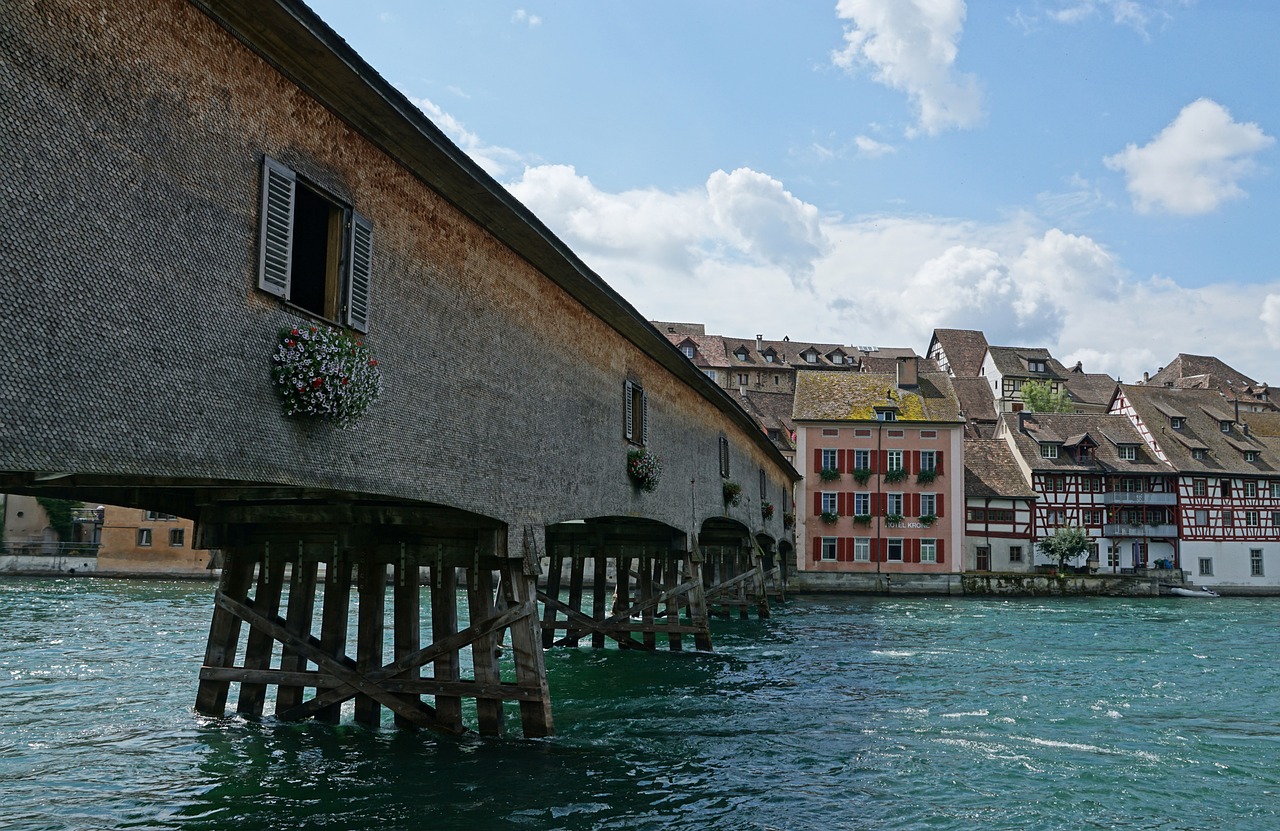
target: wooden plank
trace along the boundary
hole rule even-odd
[[[585,561],[580,554],[581,550],[575,542],[571,548],[571,572],[568,605],[575,610],[581,611]],[[576,646],[581,633],[574,629],[570,629],[566,635],[569,645]]]
[[[393,592],[393,636],[394,656],[397,661],[419,651],[421,647],[421,624],[420,617],[421,595],[418,563],[403,560],[395,566]],[[408,705],[417,709],[422,701],[416,692],[402,691],[401,695]],[[409,730],[415,725],[399,713],[394,716],[397,727]],[[407,680],[414,681],[419,679],[421,670],[418,666],[409,670]]]
[[[224,563],[219,585],[215,595],[215,605],[207,641],[204,666],[215,667],[228,667],[233,665],[239,637],[241,621],[234,613],[216,605],[216,598],[224,596],[239,601],[246,599],[256,561],[243,550],[229,549],[224,551]],[[219,717],[224,715],[229,686],[226,681],[201,681],[198,688],[195,709],[201,714]]]
[[[550,553],[545,592],[548,596],[559,597],[564,558],[559,548],[558,546]],[[552,647],[553,627],[556,622],[557,613],[555,608],[547,605],[544,609],[543,636],[543,647],[548,648]]]
[[[455,567],[437,562],[431,569],[431,604],[433,644],[450,644],[459,638],[457,608],[457,573]],[[460,661],[458,650],[470,639],[462,639],[456,647],[443,649],[434,659],[433,674],[436,679],[445,682],[452,682],[460,680]],[[463,730],[461,699],[451,695],[438,695],[435,700],[435,708],[439,721],[458,730]]]
[[[637,583],[637,594],[640,599],[646,600],[654,595],[653,575],[654,559],[646,550],[639,559],[639,577]],[[656,634],[651,630],[654,620],[654,609],[657,604],[644,609],[640,612],[642,624],[642,642],[645,649],[651,651],[656,649]]]
[[[291,573],[286,624],[287,632],[305,639],[309,637],[315,605],[318,564],[313,560],[293,561]],[[276,698],[276,714],[281,713],[301,703],[303,699],[304,687],[295,685],[278,686]],[[288,672],[306,670],[307,660],[287,645],[282,647],[281,670]]]
[[[363,674],[382,666],[383,660],[383,645],[385,625],[386,585],[386,565],[364,561],[359,565],[359,596],[357,616],[357,646],[356,669]],[[365,694],[356,694],[354,716],[356,723],[372,728],[379,726],[381,718],[381,708],[377,700]]]
[[[668,647],[672,651],[682,651],[680,611],[686,595],[677,594],[668,601],[666,607],[666,615]],[[665,571],[663,578],[665,584],[672,585],[680,582],[679,577],[680,563],[677,552],[673,552],[664,560]]]
[[[286,561],[279,553],[272,558],[270,548],[266,548],[258,570],[258,580],[253,603],[268,617],[276,616],[280,606]],[[247,639],[243,666],[247,669],[260,669],[270,667],[275,642],[268,632],[256,627],[250,630]],[[237,709],[238,713],[254,717],[261,717],[266,699],[266,684],[241,684]]]
[[[540,695],[539,689],[506,683],[490,687],[479,685],[470,680],[443,682],[428,678],[399,679],[393,678],[380,681],[379,685],[387,691],[410,696],[416,700],[422,695],[436,695],[447,694],[455,696],[520,701],[537,701]],[[292,672],[271,669],[249,670],[236,667],[223,668],[203,667],[200,672],[201,679],[248,683],[282,684],[329,689],[345,688],[346,682],[327,674],[314,671]]]
[[[603,620],[606,614],[607,578],[607,568],[608,562],[601,545],[594,545],[591,549],[591,554],[593,561],[593,573],[592,616],[593,620]],[[606,638],[603,632],[592,630],[591,643],[593,648],[603,648],[606,642]]]
[[[336,553],[332,560],[327,564],[320,639],[321,647],[326,656],[337,659],[346,658],[351,581],[351,562],[342,553]],[[315,719],[325,723],[338,724],[341,717],[340,704],[334,704],[316,713]]]
[[[550,736],[554,731],[551,709],[551,700],[537,615],[528,615],[513,622],[510,627],[516,682],[517,687],[537,692],[535,698],[521,699],[520,708],[523,735],[527,738]],[[506,590],[508,604],[514,607],[536,607],[537,584],[535,575],[524,573],[525,559],[521,560],[509,559],[506,564],[502,582]],[[526,531],[524,543],[527,549],[533,542]]]
[[[474,680],[481,685],[497,684],[501,681],[496,637],[491,634],[485,634],[472,641],[471,648]],[[468,574],[468,600],[471,620],[485,620],[493,615],[494,582],[492,570],[483,568],[470,570]],[[478,726],[481,735],[497,736],[502,734],[502,702],[489,699],[481,699],[476,702]],[[494,543],[491,538],[479,543],[487,547]]]

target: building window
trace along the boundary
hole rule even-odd
[[[1249,527],[1255,527],[1259,526],[1259,512],[1255,510],[1247,510],[1245,513],[1245,525]]]
[[[710,369],[705,369],[703,370],[707,377],[713,381],[718,381],[718,375],[716,370]]]
[[[1193,495],[1200,497],[1207,496],[1207,480],[1203,479],[1195,479],[1193,482]]]
[[[887,540],[887,561],[900,562],[903,560],[903,540],[899,538],[892,538]]]
[[[1243,484],[1244,486],[1244,495],[1247,497],[1257,497],[1257,483],[1252,480],[1245,480]]]
[[[1054,509],[1047,512],[1046,523],[1048,527],[1057,527],[1066,524],[1066,511],[1059,509]]]
[[[775,385],[779,385],[780,381],[780,376],[774,373],[773,378],[773,382]]]
[[[831,537],[822,537],[821,559],[825,561],[833,561],[837,559],[837,538]]]
[[[340,322],[362,332],[368,332],[373,226],[368,220],[300,178],[294,171],[270,158],[264,157],[259,262],[259,288],[319,317]]]
[[[1118,452],[1120,460],[1132,461],[1136,460],[1137,453],[1137,449],[1135,445],[1120,445],[1118,448]]]
[[[176,515],[153,511],[144,511],[144,519],[150,521],[172,521],[177,519]]]
[[[648,443],[647,427],[648,423],[647,412],[647,397],[642,387],[631,380],[626,380],[624,386],[625,424],[625,438],[633,444],[644,445]]]
[[[887,430],[887,436],[891,438],[905,438],[905,431],[900,429],[894,430]]]
[[[1249,450],[1251,451],[1244,451],[1244,460],[1247,462],[1256,462],[1258,459],[1258,453],[1255,451]]]
[[[1120,566],[1120,559],[1119,546],[1113,545],[1109,547],[1107,563],[1109,568],[1113,569],[1118,569]]]
[[[871,429],[867,428],[857,428],[854,433],[855,437],[866,438],[870,437],[872,433]]]
[[[747,360],[748,354],[744,349],[739,349],[734,353],[737,360],[743,362]]]
[[[870,562],[870,538],[854,538],[854,562]]]
[[[1206,526],[1209,524],[1208,515],[1208,511],[1203,509],[1199,509],[1194,511],[1194,524],[1198,526]]]
[[[1280,498],[1280,481],[1272,480],[1269,484],[1270,496],[1273,498]]]
[[[679,348],[682,354],[684,354],[686,358],[693,359],[695,355],[695,349],[693,345],[689,344],[682,344]]]
[[[169,530],[169,547],[183,547],[185,544],[185,529],[178,528]]]
[[[899,516],[903,514],[903,493],[888,493],[886,496],[886,514]]]
[[[726,437],[721,436],[719,439],[719,459],[720,475],[724,478],[728,478],[730,474],[729,444]]]
[[[1220,479],[1220,493],[1223,498],[1230,497],[1232,489],[1232,480],[1228,479]]]
[[[1032,359],[1028,361],[1028,371],[1038,373],[1046,373],[1046,361],[1042,360]]]
[[[1051,459],[1057,459],[1059,451],[1058,445],[1050,443],[1040,443],[1040,454],[1042,458]]]
[[[937,559],[936,554],[936,539],[920,539],[920,563],[936,563]]]
[[[1125,478],[1121,480],[1121,491],[1128,493],[1135,493],[1144,491],[1143,480],[1138,478]]]
[[[1280,511],[1273,511],[1271,515],[1272,517],[1272,522],[1273,526],[1280,527]]]
[[[887,471],[899,471],[903,470],[903,450],[887,450]]]
[[[854,450],[854,468],[858,470],[870,470],[870,450]]]
[[[1264,576],[1263,565],[1263,549],[1250,549],[1250,574],[1254,577],[1260,577]]]
[[[1171,427],[1174,429],[1182,429],[1186,420],[1182,417],[1174,416],[1170,418]]]
[[[977,522],[981,523],[986,521],[986,510],[978,508],[969,508],[967,511],[967,520],[971,522]]]
[[[878,420],[888,422],[892,422],[896,421],[897,412],[890,410],[878,410],[876,414]]]
[[[1231,433],[1232,422],[1228,421],[1220,421],[1220,431],[1223,433]]]
[[[1010,563],[1019,563],[1023,562],[1023,550],[1022,546],[1009,546],[1008,558]]]
[[[837,470],[837,451],[834,449],[822,449],[821,454],[821,468],[824,470]]]
[[[1207,459],[1207,451],[1204,449],[1197,448],[1192,450],[1192,455],[1193,459],[1202,461]]]
[[[936,471],[936,451],[920,451],[920,471]]]
[[[1089,525],[1102,525],[1102,510],[1089,509],[1084,511],[1084,524]]]
[[[1022,388],[1024,383],[1023,379],[1012,379],[1010,382],[1010,388],[1012,392],[1020,392]]]
[[[1213,576],[1213,562],[1211,557],[1203,557],[1198,559],[1198,572],[1199,576]]]
[[[871,512],[870,507],[870,494],[859,492],[854,494],[854,514],[858,516],[869,516]]]
[[[936,515],[936,494],[932,493],[922,493],[920,496],[920,516],[926,516]]]
[[[838,494],[833,492],[821,492],[821,509],[822,513],[838,513]]]
[[[1234,526],[1234,512],[1231,510],[1222,510],[1221,515],[1222,523],[1224,527],[1230,527]]]
[[[137,546],[152,546],[152,528],[137,528]]]
[[[839,437],[839,428],[822,428],[822,437]]]
[[[803,358],[807,364],[808,363],[812,364],[817,362],[817,354],[811,351],[807,351],[803,354]]]
[[[919,434],[921,439],[937,439],[937,430],[921,430]]]

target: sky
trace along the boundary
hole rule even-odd
[[[1215,355],[1259,381],[1280,384],[1275,358],[1280,344],[1280,185],[1279,4],[1266,0],[786,0],[517,0],[312,0],[313,9],[379,72],[649,319],[704,323],[713,334],[926,349],[934,328],[981,329],[993,345],[1046,347],[1065,364],[1136,381],[1185,353]]]

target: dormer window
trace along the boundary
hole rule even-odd
[[[765,358],[766,362],[774,363],[775,359],[775,354],[771,352],[765,354]]]
[[[1049,459],[1057,459],[1059,455],[1059,446],[1054,443],[1042,442],[1044,443],[1040,443],[1040,454],[1042,458]]]
[[[897,412],[893,410],[877,410],[876,414],[877,420],[888,422],[896,421]]]
[[[1185,423],[1185,418],[1178,416],[1173,416],[1170,418],[1171,428],[1176,429],[1182,429]]]
[[[692,360],[695,355],[695,347],[691,344],[686,343],[681,345],[679,348],[682,353],[688,358]]]
[[[1202,461],[1207,459],[1207,450],[1197,448],[1192,450],[1192,455],[1193,459]]]
[[[1258,459],[1258,452],[1250,450],[1248,451],[1244,451],[1244,460],[1247,462],[1256,462]]]
[[[1119,459],[1127,461],[1135,461],[1137,456],[1137,449],[1136,445],[1129,444],[1118,446],[1118,453]]]
[[[748,356],[748,352],[744,349],[738,349],[734,354],[737,360],[742,361],[746,361]]]
[[[806,351],[802,356],[806,363],[813,364],[817,362],[817,353],[812,351]]]
[[[1233,422],[1224,420],[1220,422],[1220,428],[1221,432],[1226,433],[1231,433],[1232,423]]]
[[[1046,361],[1038,359],[1028,359],[1028,371],[1036,373],[1045,373],[1047,370],[1046,365]]]

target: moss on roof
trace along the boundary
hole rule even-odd
[[[894,408],[897,412],[896,421],[947,421],[962,422],[958,400],[947,375],[943,373],[919,372],[919,385],[913,388],[898,388],[894,374],[809,371],[797,374],[794,414],[796,420],[824,421],[843,420],[877,420],[877,409]]]

